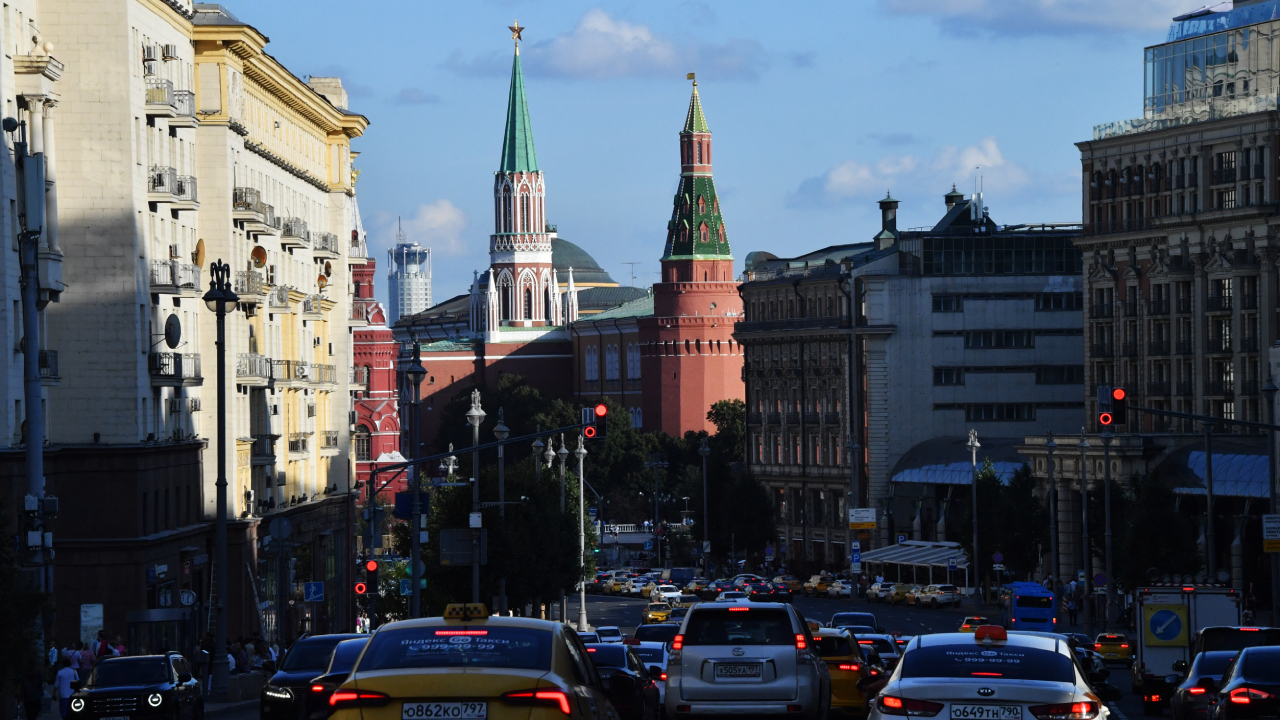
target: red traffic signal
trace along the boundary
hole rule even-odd
[[[584,428],[583,434],[587,439],[595,438],[597,434],[594,426],[588,426]]]
[[[607,405],[603,403],[599,403],[594,408],[597,418],[602,418],[607,415],[608,411]]]
[[[362,582],[356,582],[354,586],[354,590],[357,595],[363,595],[367,593],[367,587],[366,583]]]
[[[1113,422],[1113,417],[1112,413],[1104,412],[1099,414],[1099,424],[1105,426],[1110,426]]]
[[[1127,395],[1126,391],[1122,388],[1114,388],[1112,391],[1112,395],[1113,401],[1117,401],[1125,399]]]
[[[369,572],[376,572],[378,569],[378,562],[375,560],[368,560],[365,564],[365,569]]]

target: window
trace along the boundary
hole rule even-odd
[[[614,345],[608,345],[605,351],[605,380],[619,380],[619,353],[618,346]]]
[[[356,461],[367,461],[371,460],[371,436],[369,428],[362,424],[357,426],[354,436],[354,441],[356,457]]]
[[[1035,405],[1028,403],[1012,403],[1008,404],[978,404],[965,406],[966,421],[971,422],[994,421],[1030,421],[1035,419]]]
[[[598,347],[593,345],[587,347],[584,354],[585,358],[584,376],[587,381],[599,381],[598,351]]]
[[[934,385],[939,386],[945,386],[964,385],[964,372],[963,368],[934,368]]]
[[[1036,311],[1067,311],[1083,309],[1083,292],[1073,293],[1040,293],[1036,295]]]
[[[1049,366],[1036,368],[1036,385],[1083,384],[1083,366]]]
[[[1226,189],[1217,191],[1217,204],[1219,209],[1234,209],[1236,206],[1236,189]]]
[[[965,333],[965,349],[1001,349],[1030,348],[1034,347],[1033,335],[1031,331],[1023,330],[1002,330],[998,331],[973,331]]]
[[[963,311],[963,297],[958,295],[934,295],[932,299],[932,311],[935,313],[951,313]]]

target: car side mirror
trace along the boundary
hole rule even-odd
[[[877,677],[869,675],[858,680],[856,684],[857,689],[864,694],[867,693],[868,687],[872,684],[877,681]]]
[[[1093,689],[1100,699],[1109,702],[1113,702],[1121,700],[1122,696],[1120,689],[1108,683],[1100,682],[1093,685]]]
[[[660,666],[653,665],[648,668],[649,675],[656,680],[660,679],[662,674],[662,670]]]
[[[1182,674],[1186,673],[1188,669],[1188,663],[1184,660],[1178,660],[1173,663],[1172,668],[1176,672]]]
[[[877,633],[881,634],[885,634],[886,632],[884,627],[882,626],[877,626],[876,631],[877,629]]]
[[[1179,685],[1182,681],[1182,677],[1177,674],[1170,674],[1166,675],[1164,679],[1167,684],[1175,686]]]
[[[179,683],[185,684],[192,680],[192,674],[185,672],[181,672],[178,676]]]

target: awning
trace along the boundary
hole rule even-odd
[[[924,441],[914,446],[901,456],[890,474],[891,482],[900,483],[927,483],[957,485],[971,485],[973,476],[972,453],[967,447],[968,437],[939,437]],[[991,461],[997,477],[1002,483],[1007,484],[1015,472],[1028,461],[1016,451],[1016,446],[1025,443],[1025,438],[979,438],[981,446],[976,454],[979,470],[987,460]]]
[[[1215,437],[1212,461],[1214,479],[1214,497],[1269,498],[1268,458],[1264,438]],[[1156,469],[1156,474],[1171,481],[1175,494],[1201,496],[1206,494],[1206,458],[1203,442],[1189,444],[1171,453]]]
[[[956,542],[906,541],[861,553],[861,563],[891,564],[948,569],[950,558],[956,558],[956,569],[966,569],[969,563],[965,553]]]

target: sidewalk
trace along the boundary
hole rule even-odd
[[[260,702],[258,698],[234,702],[218,703],[205,703],[204,718],[212,718],[230,714],[256,705]]]

